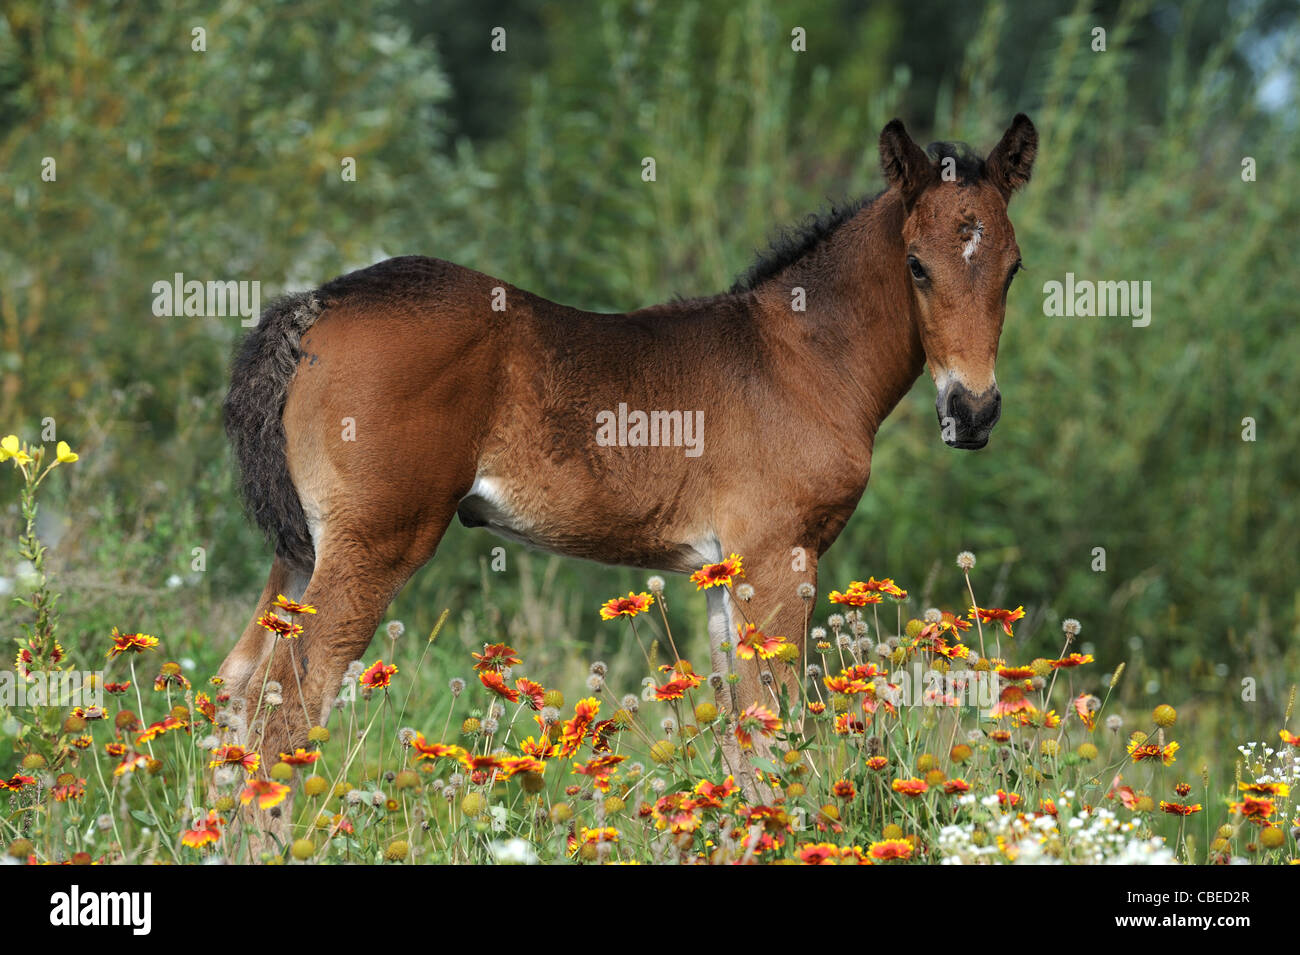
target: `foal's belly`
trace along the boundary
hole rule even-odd
[[[467,495],[460,502],[456,513],[463,526],[482,527],[503,538],[552,553],[618,565],[685,573],[715,558],[716,544],[705,534],[693,534],[649,520],[638,522],[591,503],[560,501],[513,487],[508,480],[479,474]]]

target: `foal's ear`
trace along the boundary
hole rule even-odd
[[[1008,201],[1015,191],[1029,180],[1032,167],[1036,156],[1038,139],[1035,127],[1025,114],[1017,114],[999,142],[986,159],[987,175]]]
[[[888,185],[899,188],[906,205],[910,205],[930,181],[933,174],[933,165],[926,154],[910,137],[901,121],[897,118],[890,121],[882,130],[879,146],[882,168]]]

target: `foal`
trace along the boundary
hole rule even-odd
[[[929,364],[943,441],[956,448],[982,449],[1001,411],[994,369],[1007,292],[1021,261],[1006,203],[1030,175],[1038,140],[1030,119],[1018,114],[986,160],[944,143],[923,152],[896,119],[881,132],[879,149],[888,188],[785,239],[726,294],[606,316],[569,308],[447,261],[413,256],[391,259],[273,303],[241,346],[224,412],[250,514],[275,542],[276,556],[256,613],[263,615],[279,593],[319,608],[318,615],[297,617],[304,629],[292,659],[254,619],[220,669],[230,692],[256,706],[264,679],[280,682],[285,702],[267,721],[261,748],[271,754],[304,742],[308,721],[325,723],[347,665],[364,654],[390,602],[409,577],[430,559],[453,517],[531,546],[604,563],[683,573],[739,553],[754,594],[744,616],[803,648],[806,600],[815,590],[818,559],[841,532],[866,487],[876,430]],[[722,643],[735,638],[740,617],[723,588],[707,590],[713,669],[728,672]],[[736,661],[742,680],[718,701],[727,712],[770,698],[754,669]],[[653,412],[654,434],[610,422],[637,417],[627,410]],[[691,447],[676,434],[677,423],[703,423]],[[787,667],[782,677],[795,697],[797,676]]]

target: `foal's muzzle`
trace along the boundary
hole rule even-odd
[[[936,410],[944,442],[954,448],[974,450],[984,447],[994,426],[1000,418],[1001,396],[996,386],[992,386],[982,393],[975,395],[959,382],[952,382],[939,393],[936,402]]]

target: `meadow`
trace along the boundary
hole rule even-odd
[[[1124,663],[1097,677],[1094,657],[1076,650],[1082,622],[1064,619],[1056,651],[1015,638],[1025,608],[981,607],[973,578],[977,556],[960,552],[945,587],[958,609],[929,608],[903,622],[909,594],[889,577],[853,581],[827,596],[840,609],[809,630],[802,659],[796,642],[765,631],[743,611],[753,594],[739,554],[701,568],[688,580],[698,590],[725,586],[740,607],[741,624],[722,672],[699,673],[679,649],[664,607],[686,590],[654,575],[643,590],[603,601],[598,616],[641,652],[635,666],[590,659],[584,680],[559,687],[507,642],[483,643],[480,653],[438,644],[447,610],[426,638],[392,619],[341,681],[329,726],[313,725],[305,748],[261,753],[263,721],[297,697],[267,678],[246,700],[232,697],[194,661],[177,662],[159,637],[114,629],[105,641],[105,670],[42,681],[68,661],[36,526],[39,485],[80,458],[65,442],[49,454],[10,435],[0,452],[24,478],[22,552],[32,563],[36,588],[25,605],[35,617],[14,665],[28,695],[5,718],[23,758],[6,787],[11,811],[3,826],[10,861],[92,863],[364,863],[943,864],[1153,864],[1293,861],[1300,824],[1290,790],[1300,778],[1300,735],[1279,728],[1276,740],[1243,741],[1230,780],[1184,746],[1177,708],[1161,702],[1148,713],[1125,712],[1111,697],[1126,676]],[[259,621],[285,654],[317,609],[282,597]],[[739,661],[757,662],[771,699],[741,709],[728,704]],[[775,668],[794,665],[804,677],[799,699],[790,699]],[[1294,715],[1294,685],[1282,721]]]

